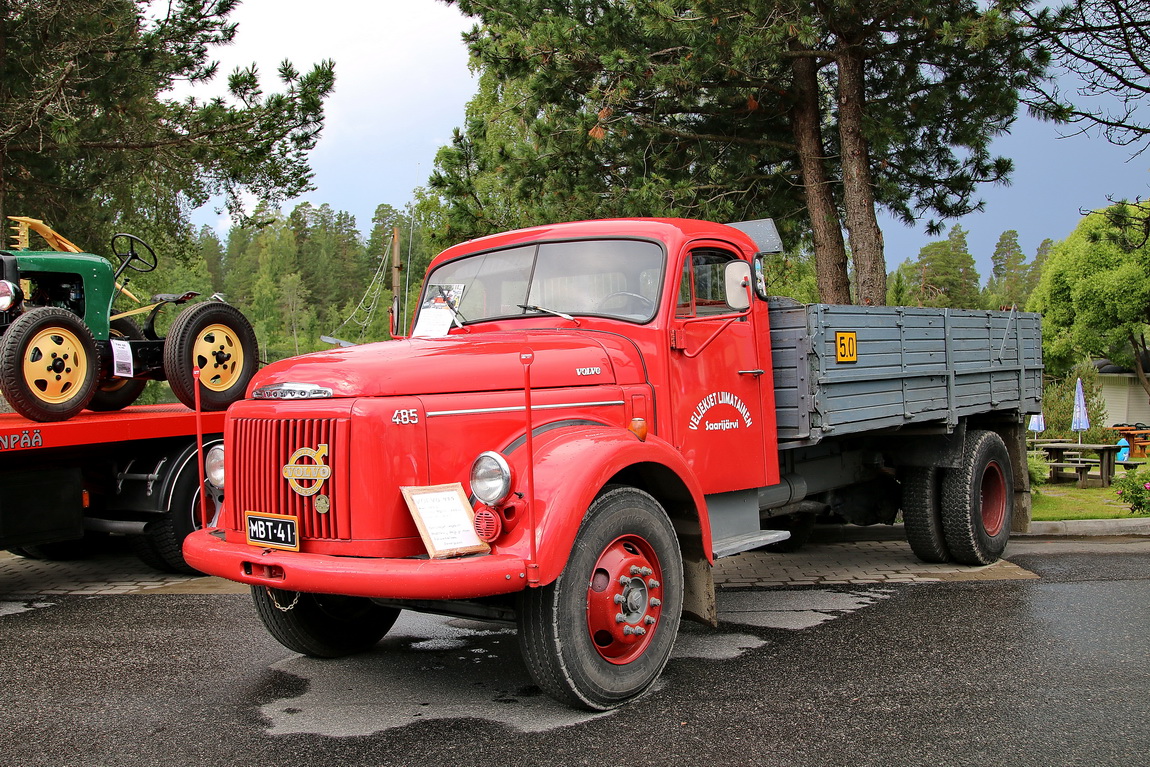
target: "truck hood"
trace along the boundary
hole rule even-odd
[[[640,353],[633,342],[620,336],[554,331],[530,331],[519,333],[506,332],[390,341],[314,353],[273,363],[258,373],[248,390],[275,384],[310,384],[331,389],[333,397],[368,397],[490,391],[521,389],[524,383],[523,353],[529,351],[534,355],[530,371],[532,388],[641,383],[647,380]]]

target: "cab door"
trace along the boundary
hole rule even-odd
[[[699,477],[705,493],[725,492],[765,486],[768,478],[760,386],[771,384],[757,360],[756,328],[749,311],[734,309],[726,300],[725,274],[727,263],[739,259],[734,251],[720,243],[696,243],[681,257],[679,295],[671,328],[670,379],[672,383],[674,442]]]

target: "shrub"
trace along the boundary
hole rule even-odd
[[[1113,481],[1112,485],[1120,501],[1129,505],[1132,513],[1139,514],[1150,514],[1150,471],[1140,471],[1129,472]]]
[[[1046,483],[1049,476],[1049,465],[1043,452],[1028,452],[1027,460],[1030,483],[1033,492],[1037,492],[1037,488]]]

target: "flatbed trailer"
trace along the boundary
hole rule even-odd
[[[194,572],[183,559],[181,545],[184,537],[200,525],[201,472],[198,457],[197,428],[204,434],[204,449],[220,441],[225,415],[222,411],[197,413],[179,404],[133,406],[116,412],[84,412],[67,421],[36,423],[13,413],[0,414],[0,547],[33,558],[70,558],[84,553],[92,537],[110,533],[130,536],[133,549],[147,564],[164,571]],[[220,497],[210,491],[208,507],[213,510]]]

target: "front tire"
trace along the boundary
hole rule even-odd
[[[648,692],[668,662],[677,634],[683,599],[683,572],[681,554],[672,524],[656,499],[635,488],[616,488],[595,499],[582,523],[566,566],[554,583],[522,592],[519,607],[519,644],[531,676],[543,691],[564,704],[591,710],[609,710]]]
[[[316,658],[338,658],[368,650],[375,646],[394,624],[400,612],[398,608],[382,607],[363,597],[293,592],[252,585],[251,592],[259,617],[271,635],[288,649]]]
[[[188,307],[174,320],[164,344],[164,373],[176,397],[187,407],[196,409],[196,390],[193,373],[197,367],[200,371],[200,405],[204,411],[225,410],[231,403],[243,398],[247,387],[258,368],[258,350],[255,334],[249,322],[239,310],[229,304],[217,301],[209,301]]]
[[[983,430],[970,430],[967,435],[961,467],[946,471],[943,478],[942,495],[943,503],[942,522],[947,546],[955,561],[969,565],[989,565],[1003,554],[1009,538],[1013,512],[1013,478],[1009,454],[1005,444],[997,433]]]
[[[54,307],[37,307],[21,315],[7,329],[0,344],[0,388],[8,402],[16,412],[34,421],[47,422],[66,420],[77,414],[87,406],[95,391],[98,371],[98,360],[95,339],[84,321],[70,311]]]

